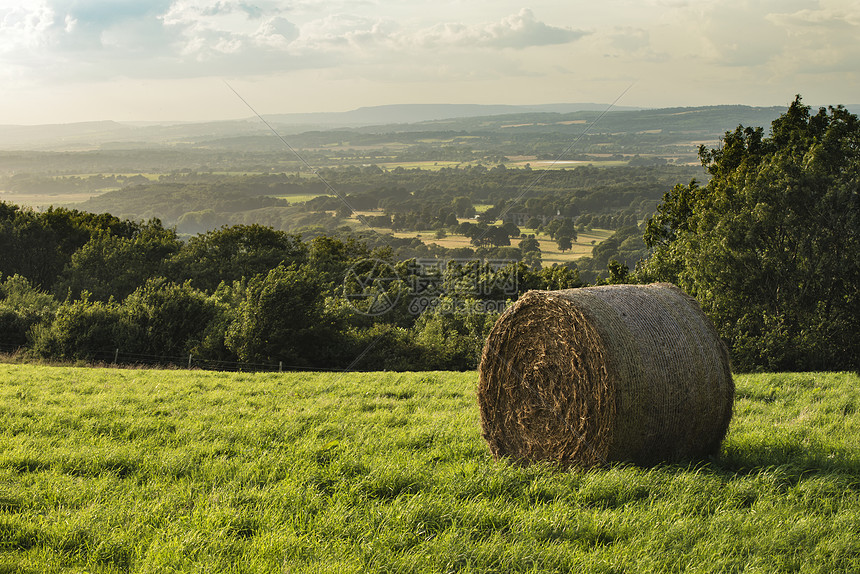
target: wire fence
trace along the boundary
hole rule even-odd
[[[145,367],[167,369],[179,369],[236,372],[276,372],[309,371],[344,372],[355,369],[312,367],[285,364],[281,361],[274,363],[260,363],[211,359],[196,357],[192,354],[179,356],[155,355],[124,351],[119,348],[110,350],[106,349],[87,353],[87,358],[84,362],[88,365],[95,366],[114,366],[124,368],[138,368]],[[26,347],[20,347],[0,344],[0,354],[11,356],[19,356],[26,351]],[[48,358],[50,362],[76,364],[80,361]]]

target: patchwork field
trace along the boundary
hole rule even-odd
[[[612,236],[613,230],[597,229],[579,233],[570,250],[563,252],[559,250],[555,241],[545,234],[536,234],[535,230],[523,228],[523,233],[530,234],[535,234],[540,243],[543,266],[550,266],[555,263],[561,264],[574,261],[582,257],[590,256],[595,245]],[[451,249],[456,248],[474,248],[469,238],[465,236],[456,234],[448,234],[443,238],[437,238],[432,230],[423,232],[397,232],[392,235],[398,238],[410,238],[417,237],[427,244],[437,244],[442,247]],[[521,239],[511,239],[511,246],[517,247]],[[383,228],[375,228],[379,233],[389,233],[390,230]],[[362,212],[362,215],[373,214],[369,212]]]
[[[254,374],[73,368],[0,364],[0,572],[23,572],[829,572],[860,572],[860,376],[844,373],[737,375],[736,415],[720,456],[706,462],[648,468],[620,465],[580,473],[539,466],[524,468],[492,459],[480,434],[475,373],[314,373]]]

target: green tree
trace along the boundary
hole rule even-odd
[[[461,196],[462,197],[456,197],[452,202],[452,206],[458,218],[473,218],[476,212],[471,199]]]
[[[337,342],[332,339],[332,330],[324,314],[324,300],[323,283],[318,272],[310,266],[293,264],[289,266],[280,265],[263,275],[259,275],[248,282],[245,299],[240,306],[237,317],[227,333],[226,344],[241,360],[251,362],[274,362],[283,361],[285,365],[298,366],[323,365],[325,356]]]
[[[477,215],[477,221],[490,225],[494,224],[504,209],[506,202],[503,201],[493,206],[481,213]]]
[[[532,237],[528,237],[521,240],[518,245],[523,254],[530,252],[540,252],[540,243],[536,238]]]
[[[474,223],[468,222],[463,222],[457,225],[456,232],[458,234],[463,235],[469,238],[473,237],[473,232],[477,227]]]
[[[433,369],[461,370],[476,369],[479,364],[484,341],[499,315],[501,309],[483,313],[480,300],[452,298],[447,296],[440,299],[440,304],[424,313],[419,317],[413,329],[413,336],[416,344],[427,351],[424,355],[426,368]],[[406,368],[415,369],[408,364]]]
[[[609,273],[609,278],[607,279],[607,283],[612,284],[621,284],[628,283],[630,278],[630,271],[628,266],[614,259],[612,259],[607,266]]]
[[[178,231],[182,233],[193,234],[204,233],[217,227],[222,223],[224,218],[216,214],[212,208],[203,210],[190,212],[185,213],[179,217],[176,224]]]
[[[166,274],[169,259],[180,250],[181,245],[174,230],[165,230],[157,220],[144,225],[131,238],[113,234],[108,231],[100,231],[71,256],[70,260],[55,286],[54,291],[58,297],[65,297],[68,292],[76,299],[84,291],[88,291],[93,299],[105,301],[112,297],[120,301],[151,278]]]
[[[36,325],[33,329],[33,351],[39,356],[55,359],[64,359],[99,360],[105,361],[113,359],[113,351],[125,343],[123,319],[121,310],[115,302],[90,301],[88,292],[84,292],[79,300],[65,302],[60,305],[51,323]]]
[[[521,232],[520,228],[512,221],[506,221],[501,227],[508,233],[509,237],[515,238],[520,236]]]
[[[342,239],[325,236],[318,236],[311,241],[307,261],[325,283],[327,288],[331,288],[342,283],[347,274],[348,269],[358,261],[375,258],[366,244],[351,236]]]
[[[765,368],[775,370],[860,368],[860,201],[857,196],[860,171],[860,121],[842,107],[823,109],[813,115],[798,96],[784,114],[773,122],[769,138],[760,129],[739,127],[726,135],[721,149],[700,149],[700,157],[712,179],[703,187],[694,182],[668,191],[655,216],[648,223],[644,239],[654,254],[640,272],[642,278],[673,281],[698,299],[732,349],[735,366],[741,369]]]
[[[566,236],[575,241],[578,236],[573,219],[565,218],[561,224],[555,232],[555,237],[556,239],[562,236]]]
[[[531,251],[523,254],[522,261],[530,267],[535,270],[540,270],[542,267],[542,254],[539,250],[537,251]]]
[[[249,278],[261,273],[265,273],[281,264],[307,261],[308,249],[299,236],[256,224],[225,227],[192,237],[173,258],[174,269],[171,273],[172,278],[181,281],[189,279],[196,288],[212,292],[222,281],[231,282],[245,277]]]
[[[0,273],[7,275],[19,274],[29,279],[37,288],[50,289],[74,253],[95,235],[106,233],[130,238],[139,229],[139,225],[107,214],[93,214],[60,208],[50,208],[44,212],[37,212],[31,209],[0,202]]]
[[[0,351],[12,351],[27,345],[31,328],[40,323],[49,324],[58,305],[52,296],[33,287],[30,281],[19,275],[14,275],[0,282]]]
[[[489,243],[496,247],[511,246],[509,231],[503,227],[497,226],[491,226],[488,231]]]
[[[554,219],[544,226],[544,232],[548,234],[552,239],[556,239],[556,234],[558,230],[562,225],[562,221],[559,219]]]
[[[558,237],[557,242],[558,249],[562,252],[566,251],[571,249],[573,245],[571,237],[566,235],[562,235]]]
[[[518,286],[520,295],[529,290],[556,290],[576,288],[585,286],[585,283],[580,279],[578,271],[573,263],[569,263],[564,265],[554,264],[539,270],[530,270],[522,264],[519,270],[520,278]]]

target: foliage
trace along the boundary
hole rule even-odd
[[[210,330],[206,327],[215,320],[219,312],[217,304],[202,292],[191,287],[190,282],[179,285],[162,278],[155,278],[149,280],[126,298],[120,307],[127,338],[123,350],[138,354],[159,357],[181,357],[195,350],[199,352]]]
[[[560,235],[556,241],[559,251],[563,252],[572,248],[572,241],[571,237],[564,235]]]
[[[351,237],[344,239],[326,236],[319,236],[310,241],[308,252],[308,263],[317,273],[325,286],[331,288],[337,283],[341,283],[354,262],[367,259],[386,259],[386,254],[375,254],[380,256],[374,256],[366,245]]]
[[[700,156],[712,178],[706,187],[694,182],[668,192],[654,217],[648,223],[645,240],[655,252],[640,276],[675,282],[698,299],[732,349],[735,366],[741,369],[773,369],[860,368],[860,196],[857,189],[860,176],[860,121],[840,106],[812,114],[798,96],[785,113],[773,123],[770,136],[765,137],[762,130],[740,127],[726,135],[722,149],[700,149]]]
[[[30,329],[40,323],[50,321],[57,307],[57,303],[52,296],[33,287],[29,280],[19,275],[13,275],[0,282],[0,350],[11,351],[28,345]]]
[[[219,226],[258,224],[296,233],[312,225],[321,225],[327,234],[332,232],[345,221],[330,214],[345,207],[342,196],[351,208],[360,211],[376,211],[380,215],[362,216],[371,226],[390,227],[395,231],[426,231],[457,225],[457,219],[477,216],[481,222],[492,224],[504,213],[510,212],[545,218],[560,216],[571,219],[587,214],[602,217],[601,226],[614,229],[650,215],[662,195],[678,181],[686,181],[700,172],[700,168],[681,166],[599,168],[583,166],[572,169],[552,169],[537,175],[529,169],[482,169],[478,166],[438,169],[361,169],[351,165],[338,168],[324,169],[318,172],[341,197],[336,197],[316,178],[308,178],[295,174],[234,175],[210,173],[169,174],[153,181],[104,193],[82,204],[82,208],[96,212],[122,213],[136,219],[157,217],[170,226],[176,224],[181,233],[193,233],[214,230]],[[282,197],[312,197],[305,202],[289,203]],[[490,204],[488,211],[477,215],[475,205]]]
[[[524,254],[531,252],[540,252],[540,243],[532,234],[532,236],[524,238],[520,241],[518,245],[520,250]]]
[[[93,358],[96,347],[136,349],[141,353],[198,354],[202,357],[332,368],[349,367],[358,359],[362,368],[468,368],[474,364],[481,323],[493,315],[474,317],[459,312],[460,305],[502,305],[530,289],[563,289],[599,282],[672,280],[698,297],[729,340],[739,367],[857,365],[857,270],[856,119],[840,109],[811,116],[797,101],[790,114],[776,122],[771,139],[751,128],[728,134],[722,150],[700,151],[713,181],[701,187],[697,182],[671,189],[642,239],[638,220],[651,214],[662,194],[691,169],[670,166],[600,169],[588,166],[535,172],[498,165],[386,170],[374,164],[321,170],[319,174],[339,193],[335,198],[319,180],[296,173],[225,174],[187,170],[164,175],[100,177],[67,183],[98,186],[113,183],[123,189],[99,197],[120,212],[146,218],[163,211],[170,226],[180,220],[189,232],[217,222],[232,224],[182,240],[156,219],[146,223],[58,208],[41,213],[0,202],[0,272],[24,276],[34,291],[44,290],[67,300],[35,314],[0,298],[0,318],[13,345],[27,344],[28,331],[39,354],[59,358]],[[540,243],[533,237],[523,237],[517,223],[527,221],[561,240],[594,228],[615,230],[612,237],[594,246],[590,257],[542,269]],[[450,249],[411,238],[355,229],[356,221],[330,215],[343,206],[342,196],[356,209],[375,211],[363,221],[388,229],[426,230],[439,237],[456,231],[473,240],[473,246]],[[474,214],[488,205],[477,224],[457,220]],[[302,237],[278,229],[302,230]],[[306,135],[324,139],[332,134]]]
[[[342,340],[338,342],[336,355],[329,364],[348,370],[380,370],[411,371],[424,369],[431,365],[440,365],[441,358],[432,354],[420,345],[409,330],[391,323],[379,322],[365,328],[351,328],[342,333]]]
[[[307,260],[307,247],[298,236],[255,224],[226,227],[194,236],[187,241],[171,262],[173,277],[190,280],[195,287],[211,292],[223,281],[230,282],[264,273],[280,264],[302,263]]]
[[[445,296],[429,311],[421,314],[414,328],[417,334],[415,338],[417,344],[425,348],[433,359],[429,364],[425,364],[424,369],[470,370],[477,369],[486,337],[501,312],[500,306],[495,306],[490,313],[483,308],[479,299],[461,299]]]
[[[51,323],[40,323],[33,328],[33,351],[36,355],[47,358],[73,360],[104,360],[112,349],[121,347],[128,340],[121,309],[113,300],[106,302],[90,300],[88,292],[84,292],[80,299],[72,301],[68,300],[60,304]]]
[[[120,350],[126,359],[131,358],[151,362],[177,361],[192,351],[202,358],[222,359],[229,354],[224,351],[225,316],[228,310],[214,298],[192,288],[189,283],[178,285],[163,278],[153,278],[134,290],[124,301],[117,303],[112,297],[107,301],[92,300],[88,292],[84,291],[79,299],[63,301],[54,312],[31,324],[34,354],[46,358],[71,360],[108,361],[116,358],[115,351]]]
[[[335,343],[332,338],[335,333],[331,320],[324,313],[323,281],[316,269],[306,264],[298,266],[294,263],[288,266],[279,265],[264,275],[258,275],[248,282],[245,298],[239,306],[236,318],[227,332],[226,344],[242,361],[259,362],[280,362],[293,366],[323,366],[330,345]]]
[[[578,237],[575,224],[573,220],[569,218],[563,218],[561,219],[554,219],[545,226],[545,231],[549,234],[551,238],[557,241],[566,236],[569,240],[575,241]]]
[[[169,259],[183,248],[174,231],[164,229],[159,221],[154,220],[142,225],[129,237],[113,234],[107,231],[100,231],[92,236],[89,241],[73,253],[64,271],[55,284],[54,291],[59,298],[69,294],[73,297],[78,297],[86,290],[94,300],[106,301],[112,297],[121,301],[149,278],[166,275],[170,264]]]
[[[50,208],[43,213],[0,202],[0,273],[8,276],[18,274],[28,278],[37,288],[50,289],[74,253],[94,236],[100,233],[108,233],[129,238],[140,228],[138,224],[106,214],[94,214],[61,208]]]

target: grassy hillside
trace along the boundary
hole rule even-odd
[[[860,378],[852,373],[737,376],[736,416],[720,457],[704,463],[646,469],[623,465],[586,472],[563,472],[544,467],[521,468],[492,460],[480,435],[474,373],[223,374],[202,372],[85,369],[0,364],[0,572],[652,572],[841,572],[860,571]]]

